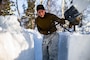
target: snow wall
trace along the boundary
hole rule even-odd
[[[20,27],[20,25],[18,21],[17,22],[17,17],[15,16],[0,16],[0,60],[31,60],[29,59],[34,60],[34,43],[32,39],[32,38],[31,34],[30,36],[28,32],[27,34],[26,31]]]
[[[84,35],[76,33],[69,33],[63,32],[65,33],[60,33],[59,47],[59,58],[58,60],[60,60],[60,59],[63,60],[90,60],[90,35]]]
[[[90,35],[82,34],[78,33],[74,32],[76,33],[62,32],[58,32],[60,36],[59,37],[59,45],[58,43],[59,47],[58,58],[58,60],[90,60],[90,46],[89,48],[90,44]],[[42,48],[41,50],[42,46],[42,41],[40,38],[38,41],[38,37],[36,40],[35,38],[35,57],[36,59],[34,60],[42,60]]]
[[[13,16],[0,16],[0,60],[42,60],[42,37],[37,31],[33,30],[26,30],[21,28],[19,22],[17,21],[17,17]],[[58,54],[59,52],[58,60],[90,60],[90,35],[83,34],[77,33],[60,32],[59,32],[60,37],[59,38],[59,50]]]

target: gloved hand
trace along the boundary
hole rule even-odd
[[[59,22],[61,24],[65,24],[65,19],[63,18],[61,18]]]

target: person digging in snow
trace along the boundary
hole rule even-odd
[[[43,59],[41,60],[58,60],[58,46],[59,38],[59,34],[57,32],[57,27],[56,29],[55,21],[61,24],[65,24],[65,20],[63,19],[58,18],[56,15],[49,13],[46,12],[44,6],[42,5],[38,5],[36,9],[37,11],[37,15],[38,15],[35,20],[35,22],[37,26],[38,31],[42,34],[44,35],[43,40],[42,47]]]

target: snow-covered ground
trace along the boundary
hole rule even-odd
[[[33,30],[21,28],[16,16],[0,16],[0,60],[42,60],[42,39],[43,35],[40,34],[37,30]],[[90,35],[88,34],[82,34],[78,32],[68,33],[70,32],[58,32],[60,36],[59,39],[59,53],[58,51],[59,56],[58,60],[90,60],[90,46],[89,48],[90,42]]]

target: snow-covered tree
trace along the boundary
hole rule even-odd
[[[11,10],[11,6],[10,8],[11,4],[10,0],[2,0],[2,2],[0,4],[0,15],[6,16],[4,15],[9,15],[13,14]]]

